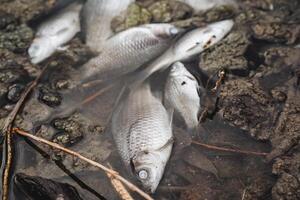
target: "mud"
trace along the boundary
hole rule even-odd
[[[300,2],[291,0],[265,0],[261,1],[251,0],[239,1],[239,7],[222,6],[203,12],[196,12],[189,6],[181,2],[161,0],[159,1],[141,0],[129,6],[125,14],[115,17],[111,28],[116,32],[138,25],[153,22],[170,22],[186,28],[198,27],[210,22],[231,18],[235,20],[234,30],[217,45],[209,49],[188,64],[197,78],[209,86],[204,80],[215,80],[215,74],[221,69],[225,69],[226,77],[217,97],[205,96],[208,100],[219,99],[210,103],[216,106],[214,115],[201,124],[199,131],[199,137],[193,140],[223,147],[270,153],[265,158],[211,150],[192,144],[182,124],[175,124],[174,133],[176,137],[174,150],[162,181],[154,199],[167,199],[196,200],[203,199],[282,199],[295,200],[300,198],[300,49],[293,47],[300,43]],[[48,66],[47,71],[15,120],[15,126],[35,134],[48,140],[56,142],[101,163],[109,163],[124,176],[135,183],[135,179],[124,169],[111,137],[107,123],[113,103],[119,90],[106,94],[87,104],[75,107],[79,101],[96,93],[97,87],[86,90],[73,90],[74,81],[78,79],[77,69],[95,55],[85,45],[79,34],[69,43],[66,51],[58,52],[40,65],[32,65],[26,52],[33,39],[36,25],[46,17],[52,14],[65,5],[67,1],[15,0],[2,0],[0,7],[0,121],[1,128],[6,117],[13,108],[27,84],[37,76],[43,67]],[[67,183],[69,188],[76,189],[81,199],[118,199],[118,196],[110,184],[104,173],[82,161],[43,145],[15,137],[15,153],[13,178],[16,173],[22,173],[49,181],[58,187],[62,183]],[[12,177],[10,199],[18,199]],[[65,112],[71,107],[72,112]]]

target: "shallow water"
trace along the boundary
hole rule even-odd
[[[240,199],[244,190],[250,182],[258,177],[265,176],[270,176],[270,166],[263,158],[255,156],[209,150],[198,146],[194,144],[190,145],[190,138],[179,118],[174,126],[175,142],[172,154],[165,171],[164,177],[161,182],[154,197],[156,199],[185,199],[185,196],[194,195],[194,199],[215,199]],[[60,161],[55,162],[44,156],[24,140],[18,140],[15,163],[16,168],[14,173],[23,173],[33,176],[39,176],[67,183],[75,186],[83,199],[101,199],[100,196],[110,199],[118,199],[118,197],[104,173],[79,161],[74,162],[72,158],[68,156]],[[195,140],[214,145],[230,148],[261,152],[269,152],[271,146],[263,142],[258,142],[251,138],[243,131],[228,125],[217,116],[211,121],[207,121],[199,131],[199,138]],[[97,133],[85,132],[82,140],[70,148],[81,153],[102,163],[109,163],[124,176],[138,185],[139,184],[124,167],[116,150],[112,139],[109,130],[103,133]],[[113,93],[109,93],[97,99],[98,105],[97,110],[107,111],[107,105],[112,105],[109,96]],[[104,125],[108,112],[101,112],[96,121],[100,125]],[[51,152],[44,146],[37,145],[44,151]],[[13,192],[18,195],[18,191],[14,185]],[[67,175],[70,173],[76,177],[75,179]],[[81,117],[91,123],[91,118],[88,119]],[[135,199],[142,199],[138,195]]]

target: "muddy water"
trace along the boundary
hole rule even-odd
[[[171,158],[166,168],[164,177],[161,182],[154,197],[156,199],[240,199],[246,187],[254,180],[259,177],[270,176],[270,166],[262,157],[210,150],[191,143],[191,139],[180,119],[176,119],[174,125],[175,143]],[[85,163],[75,159],[60,152],[54,151],[45,146],[19,139],[18,138],[16,150],[15,167],[14,173],[22,173],[32,176],[38,176],[73,185],[78,191],[80,195],[83,199],[118,199],[118,197],[104,173],[93,167],[89,166]],[[124,167],[117,152],[112,139],[109,128],[105,132],[90,130],[96,127],[103,127],[106,123],[108,117],[112,106],[112,101],[118,93],[120,87],[116,87],[90,103],[78,110],[73,119],[80,124],[81,128],[74,131],[82,131],[83,137],[70,148],[86,156],[102,163],[109,163],[124,176],[138,185],[140,185]],[[203,124],[199,131],[199,137],[193,140],[223,147],[261,152],[270,152],[270,145],[264,142],[258,142],[246,135],[249,135],[237,128],[234,128],[225,123],[222,119],[217,116],[213,120],[209,120]],[[47,124],[42,127],[46,129],[45,133],[36,133],[44,138],[51,137],[51,132],[60,132],[49,128]],[[14,185],[12,194],[17,199],[24,194]],[[96,108],[99,112],[90,112]],[[135,199],[141,199],[138,195]]]

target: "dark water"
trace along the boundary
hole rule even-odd
[[[154,197],[156,199],[184,199],[184,196],[192,195],[196,199],[219,199],[241,199],[244,189],[255,179],[262,176],[270,176],[271,168],[263,158],[255,156],[210,150],[190,143],[191,139],[180,119],[176,119],[174,127],[175,142],[172,154],[165,171],[164,177],[161,182]],[[82,162],[75,161],[71,156],[63,157],[62,161],[52,161],[53,155],[52,151],[48,147],[41,145],[32,143],[19,138],[16,141],[16,149],[14,163],[14,174],[21,173],[32,176],[37,176],[47,178],[55,181],[72,184],[75,187],[83,199],[119,199],[111,185],[109,180],[103,172]],[[199,138],[194,140],[218,146],[230,148],[261,152],[269,152],[270,146],[263,142],[258,142],[249,137],[245,132],[227,125],[220,117],[215,116],[213,120],[205,122],[199,130]],[[115,148],[109,129],[103,133],[95,133],[85,132],[82,140],[70,148],[90,158],[96,159],[99,163],[109,163],[125,177],[139,185],[138,183],[125,168]],[[109,115],[112,104],[111,99],[115,99],[113,92],[109,92],[97,99],[97,112],[92,113],[88,106],[84,106],[84,111],[78,111],[84,113],[88,113],[88,118],[83,117],[88,123],[93,124],[104,125]],[[11,199],[20,199],[24,198],[24,194],[13,184],[12,188]],[[143,199],[135,194],[135,199]],[[91,107],[95,109],[95,104]]]

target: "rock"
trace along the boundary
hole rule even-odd
[[[192,16],[193,12],[192,8],[185,4],[181,2],[177,1],[171,1],[162,0],[158,1],[153,1],[145,3],[138,2],[130,4],[125,14],[120,16],[116,16],[112,21],[111,25],[113,32],[119,32],[126,29],[143,24],[154,23],[164,23],[186,19]]]
[[[15,85],[11,85],[8,90],[9,90],[7,96],[7,97],[11,102],[15,103],[19,100],[24,89],[24,86],[20,84],[13,84]]]
[[[200,16],[204,18],[205,22],[209,23],[212,22],[219,21],[231,18],[233,18],[235,14],[236,10],[237,9],[233,6],[227,5],[223,5],[211,9],[207,11],[200,15]]]
[[[277,123],[274,129],[274,131],[270,138],[272,145],[273,149],[267,157],[268,160],[271,160],[279,156],[280,156],[288,151],[293,147],[299,143],[300,139],[299,131],[300,133],[300,111],[299,92],[294,91],[294,86],[297,79],[296,77],[288,81],[289,89],[288,87],[287,99],[284,106],[283,110],[278,118]]]
[[[274,181],[271,177],[267,176],[263,176],[258,178],[254,180],[256,181],[251,182],[251,184],[245,188],[245,194],[243,195],[243,199],[246,200],[260,199],[264,199],[266,196],[270,196],[270,192],[274,183]]]
[[[259,85],[255,84],[248,80],[239,79],[237,80],[233,80],[227,81],[222,89],[221,89],[219,106],[221,114],[224,120],[228,122],[232,125],[240,128],[249,132],[253,138],[254,137],[260,140],[265,140],[269,138],[272,133],[272,128],[274,125],[274,117],[275,105],[271,97],[262,90]]]
[[[7,49],[14,52],[18,53],[22,53],[26,51],[26,50],[29,46],[33,38],[33,32],[27,25],[23,24],[16,26],[11,24],[7,26],[5,30],[0,31],[0,49]]]
[[[0,103],[1,101],[0,105],[2,106],[3,102],[4,103],[6,95],[7,95],[8,89],[7,84],[1,83],[0,84]]]
[[[149,12],[152,14],[153,18],[153,22],[160,22],[164,23],[172,21],[174,21],[186,18],[190,16],[193,12],[192,8],[185,4],[181,2],[175,1],[166,1],[162,0],[164,1],[159,1],[154,3],[148,7]]]
[[[4,29],[10,24],[14,24],[18,23],[15,21],[17,21],[12,14],[8,14],[6,13],[0,12],[0,30],[3,29]]]
[[[293,44],[299,39],[300,31],[300,25],[296,24],[292,24],[272,23],[257,23],[256,25],[252,26],[252,29],[254,33],[254,38],[270,42],[277,43]]]
[[[71,185],[70,184],[57,182],[52,180],[40,177],[29,176],[24,174],[19,173],[15,175],[14,180],[14,184],[19,188],[22,193],[22,198],[25,196],[33,200],[46,199],[67,200],[82,200],[75,187]]]
[[[142,7],[135,3],[131,3],[127,9],[125,16],[118,16],[113,19],[111,23],[111,27],[114,32],[119,32],[123,30],[127,29],[131,27],[138,26],[138,25],[150,23],[152,16],[150,12],[146,9]]]
[[[279,178],[276,184],[275,185],[272,189],[272,199],[277,200],[285,199],[292,200],[300,199],[300,185],[299,180],[295,177],[287,173],[283,173]]]
[[[39,92],[39,100],[46,104],[47,105],[51,107],[55,107],[60,105],[62,100],[62,98],[59,93],[53,90],[48,87],[43,86],[43,87],[40,88]]]
[[[271,90],[271,94],[273,98],[279,102],[284,102],[287,98],[287,96],[282,89],[281,91],[280,88],[275,88]]]
[[[64,118],[60,119],[55,119],[53,123],[53,126],[57,129],[62,131],[64,132],[60,132],[55,135],[52,140],[65,146],[71,146],[76,143],[80,141],[83,137],[82,126],[79,122],[69,118]]]
[[[28,78],[27,76],[28,76],[27,72],[20,67],[14,67],[10,69],[6,68],[7,69],[0,69],[0,82],[10,84],[17,82],[22,82]]]
[[[12,15],[16,18],[22,22],[28,22],[32,20],[34,20],[40,17],[50,13],[52,10],[61,6],[67,2],[71,2],[68,0],[19,0],[9,1],[5,0],[2,4],[0,8],[0,12],[7,12],[7,13]]]
[[[215,45],[211,48],[201,54],[200,64],[199,65],[202,70],[211,75],[217,73],[221,69],[227,69],[230,73],[238,75],[244,75],[248,73],[248,62],[245,56],[247,49],[251,43],[248,38],[245,32],[241,31],[234,31],[236,32],[231,32],[228,36],[219,43]]]

